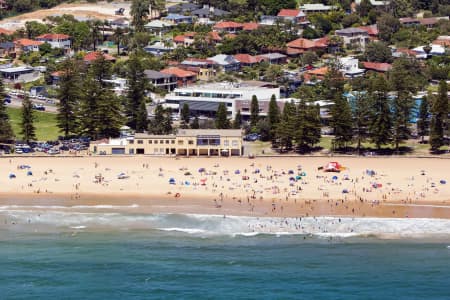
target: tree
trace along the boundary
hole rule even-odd
[[[319,59],[319,58],[315,52],[311,51],[306,51],[301,57],[302,65],[304,66],[311,65]]]
[[[184,103],[181,110],[181,119],[182,123],[181,127],[184,128],[188,128],[189,124],[190,114],[190,110],[189,105],[188,103]]]
[[[148,100],[146,94],[150,86],[148,79],[144,72],[145,70],[140,58],[136,54],[132,54],[128,62],[126,75],[128,87],[126,95],[126,103],[125,112],[127,119],[127,125],[138,132],[143,132],[147,127],[147,114],[146,104]]]
[[[384,41],[389,42],[392,38],[395,33],[400,29],[400,23],[398,19],[393,16],[389,14],[384,14],[378,18],[377,23],[378,28],[379,32],[379,38]]]
[[[393,142],[397,152],[401,142],[409,138],[411,134],[410,123],[411,114],[415,104],[413,100],[413,96],[423,85],[422,81],[424,77],[421,71],[421,67],[416,60],[405,58],[399,58],[394,62],[391,70],[388,75],[389,81],[393,89],[396,93],[393,103],[392,109],[393,113]]]
[[[172,132],[172,124],[171,111],[170,107],[165,109],[161,104],[158,104],[155,109],[154,111],[154,115],[155,115],[154,119],[150,121],[149,125],[148,130],[150,133],[159,135],[164,134],[168,134]]]
[[[238,110],[235,116],[235,118],[232,125],[233,129],[240,129],[242,126],[242,117],[241,112],[242,111]]]
[[[354,110],[352,111],[353,129],[354,127],[353,136],[357,143],[357,150],[359,154],[360,152],[362,143],[366,140],[369,134],[369,129],[368,131],[370,116],[370,103],[369,94],[362,92],[357,93],[354,105]]]
[[[4,142],[8,141],[12,139],[14,135],[11,125],[9,117],[7,113],[5,102],[6,94],[4,89],[4,85],[3,80],[0,79],[0,142]]]
[[[200,125],[199,127],[199,118],[196,116],[195,116],[193,121],[191,125],[191,128],[194,129],[199,129]]]
[[[111,85],[107,80],[111,79],[111,63],[106,61],[101,54],[89,67],[83,85],[84,95],[83,93],[80,114],[80,133],[95,139],[112,137],[116,137],[120,134],[119,130],[123,123],[123,108],[118,98],[114,93]]]
[[[43,23],[35,21],[27,21],[25,24],[25,31],[28,39],[33,39],[40,35],[47,33],[49,29],[47,25]]]
[[[257,97],[254,94],[252,97],[250,108],[250,127],[253,128],[255,127],[259,119],[259,105]]]
[[[419,135],[421,137],[421,141],[424,142],[424,138],[429,132],[429,118],[428,120],[429,114],[429,107],[427,97],[423,97],[420,104],[419,111],[419,116],[417,122],[417,129],[418,137]]]
[[[432,116],[430,130],[430,145],[432,151],[438,151],[444,144],[444,135],[446,128],[448,124],[448,111],[449,113],[447,90],[448,92],[448,87],[445,81],[443,79],[439,84],[438,94],[433,101],[432,108]]]
[[[150,1],[148,0],[133,0],[131,5],[131,9],[130,13],[132,18],[132,24],[137,32],[142,32],[145,30],[144,26],[147,19],[149,13],[150,13],[149,9]]]
[[[27,96],[26,95],[22,102],[22,108],[21,129],[21,133],[23,137],[23,139],[27,144],[31,141],[36,139],[35,131],[36,129],[34,125],[35,118],[33,109],[33,105],[29,97]]]
[[[366,47],[364,52],[363,57],[366,61],[372,62],[387,63],[391,63],[393,59],[391,50],[386,43],[382,42],[370,42]]]
[[[221,129],[228,129],[230,126],[229,121],[227,117],[227,109],[225,103],[221,102],[218,107],[216,118],[216,128]]]
[[[280,152],[291,148],[293,143],[293,139],[295,134],[296,108],[294,102],[287,102],[284,106],[282,115],[280,121],[276,127],[275,135],[276,139],[271,143],[274,145],[278,145],[280,148]]]
[[[280,121],[280,112],[276,99],[275,95],[272,95],[269,104],[267,119],[270,127],[269,138],[269,139],[273,139],[275,135],[275,131],[276,127]]]
[[[377,149],[381,149],[381,145],[384,145],[390,142],[392,133],[391,129],[392,127],[392,120],[391,113],[388,101],[388,84],[384,77],[380,75],[376,75],[371,78],[369,85],[370,104],[369,127],[369,135],[371,142],[375,143]]]
[[[295,123],[295,140],[299,151],[302,152],[307,151],[320,141],[321,132],[320,115],[320,108],[312,103],[308,103],[303,97],[298,105]]]
[[[81,97],[81,80],[77,61],[73,59],[64,61],[62,70],[60,72],[60,80],[58,94],[59,103],[57,105],[57,125],[62,131],[65,137],[66,137],[77,132],[78,128],[78,124],[77,120],[78,114],[77,115]]]
[[[115,41],[117,45],[117,55],[120,55],[120,48],[122,40],[124,36],[124,30],[122,28],[118,27],[114,30],[113,36]]]

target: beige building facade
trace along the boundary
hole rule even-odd
[[[94,154],[107,155],[131,155],[180,156],[242,156],[243,152],[242,131],[233,129],[219,130],[193,129],[180,129],[176,135],[153,135],[138,133],[132,137],[113,139],[91,143],[90,148],[90,152]]]

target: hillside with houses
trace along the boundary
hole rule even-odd
[[[272,0],[218,1],[190,1],[134,0],[126,1],[60,3],[56,1],[39,6],[25,6],[25,1],[1,1],[0,42],[0,74],[4,87],[4,102],[2,110],[23,109],[27,105],[56,115],[55,131],[62,139],[76,136],[97,140],[120,137],[125,129],[133,133],[172,134],[182,129],[241,129],[251,151],[270,153],[325,153],[329,152],[399,154],[423,153],[444,154],[449,150],[448,87],[450,71],[450,5],[444,0],[384,1],[364,0],[320,1]],[[12,130],[7,126],[0,136],[5,144],[19,139],[28,143],[38,140],[32,130]],[[20,124],[35,128],[31,111]]]

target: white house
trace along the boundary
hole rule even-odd
[[[344,42],[344,46],[350,49],[353,49],[364,50],[366,45],[369,41],[369,35],[367,31],[359,28],[343,28],[345,29],[337,30],[335,31],[335,35],[342,37]]]
[[[63,34],[59,34],[47,33],[49,34],[44,34],[37,37],[36,40],[38,41],[45,42],[50,44],[52,48],[69,49],[71,48],[71,45],[70,36]]]
[[[359,68],[359,60],[353,57],[342,57],[340,58],[339,59],[339,69],[343,74],[346,77],[351,78],[360,76],[364,74],[365,70]]]

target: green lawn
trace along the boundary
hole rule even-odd
[[[36,136],[39,141],[56,140],[60,134],[59,130],[56,124],[56,114],[38,111],[34,111],[35,118]],[[7,111],[9,115],[13,129],[17,139],[21,138],[20,130],[21,116],[21,108],[12,108],[8,107]]]

